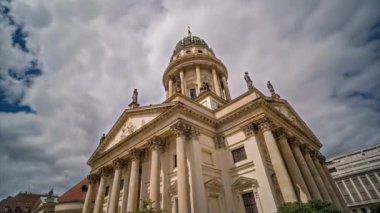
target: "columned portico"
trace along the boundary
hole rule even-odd
[[[88,182],[88,188],[86,194],[84,205],[82,211],[82,213],[90,213],[91,211],[91,206],[92,202],[91,198],[92,198],[95,185],[99,179],[99,176],[95,174],[91,174],[87,176]]]
[[[151,162],[150,183],[150,193],[149,197],[152,202],[153,200],[153,207],[155,208],[159,208],[160,206],[160,172],[161,168],[160,161],[160,152],[164,145],[162,138],[158,137],[152,137],[148,142],[151,149]]]
[[[272,130],[272,123],[268,118],[264,118],[259,121],[259,126],[263,134],[264,138],[274,170],[276,174],[281,191],[283,197],[285,202],[294,202],[298,201],[298,200],[289,175],[282,157],[271,130]]]
[[[284,130],[285,129],[279,128],[275,130],[275,136],[278,142],[280,150],[282,155],[285,160],[285,163],[289,171],[289,173],[292,179],[295,186],[298,197],[300,201],[305,203],[311,200],[311,196],[305,182],[291,149],[288,143],[286,134]]]
[[[96,198],[95,203],[94,209],[94,213],[102,213],[103,211],[103,204],[105,192],[105,184],[107,177],[108,179],[112,171],[112,168],[109,166],[105,166],[107,167],[102,167],[99,171],[100,177],[100,181]]]
[[[139,184],[138,185],[139,179],[139,167],[141,154],[141,150],[137,148],[133,148],[133,149],[129,151],[129,153],[131,157],[131,170],[129,188],[128,197],[127,212],[133,212],[137,209],[137,205],[138,197],[137,199],[138,194],[138,190]]]
[[[314,178],[320,192],[324,200],[331,202],[332,202],[332,200],[324,184],[320,174],[319,173],[310,155],[310,149],[304,144],[302,145],[301,146],[301,150],[307,163],[310,170]]]
[[[113,179],[111,192],[110,199],[110,205],[108,211],[110,213],[115,213],[118,211],[118,207],[120,191],[120,182],[122,171],[126,164],[126,162],[124,159],[118,158],[113,161],[114,173],[114,177]]]

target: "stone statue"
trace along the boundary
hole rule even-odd
[[[138,101],[138,92],[136,88],[135,88],[133,92],[132,98],[132,102],[128,105],[133,108],[133,107],[137,107],[139,106]]]
[[[246,82],[248,89],[250,90],[254,89],[252,80],[251,79],[248,73],[249,72],[245,72],[244,78]]]
[[[267,83],[267,86],[270,92],[272,97],[275,98],[280,98],[280,97],[275,91],[273,86],[269,80]]]
[[[53,194],[53,188],[51,188],[51,189],[48,193],[48,198],[52,198]]]
[[[100,139],[100,143],[102,143],[104,141],[105,137],[106,137],[104,133],[103,133],[101,138]]]
[[[208,83],[204,82],[203,81],[201,88],[200,87],[200,92],[203,92],[210,91],[210,88]]]

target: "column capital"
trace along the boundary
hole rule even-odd
[[[141,153],[142,153],[141,149],[137,148],[133,148],[128,152],[132,159],[133,160],[139,160],[141,157]]]
[[[99,169],[99,175],[102,177],[106,177],[110,175],[111,175],[111,174],[113,170],[111,166],[105,166]]]
[[[126,159],[120,158],[116,158],[116,159],[112,161],[112,164],[115,169],[120,169],[124,168],[127,164],[127,163]]]
[[[277,128],[276,128],[273,133],[274,133],[274,136],[276,140],[287,139],[288,135],[285,129],[281,127]]]
[[[311,149],[307,146],[309,145],[304,144],[300,144],[300,148],[302,153],[305,154],[310,154]]]
[[[148,143],[149,147],[153,150],[158,150],[163,148],[165,144],[164,140],[160,137],[156,136],[151,137],[153,138],[148,139]]]
[[[259,127],[257,123],[253,122],[252,122],[248,124],[241,127],[241,128],[244,132],[247,138],[248,137],[249,137],[257,133],[259,129]]]
[[[88,183],[91,184],[96,184],[100,179],[99,175],[95,174],[89,174],[87,177]]]
[[[179,119],[176,123],[171,126],[170,127],[170,131],[174,133],[177,137],[180,136],[184,136],[187,138],[189,138],[193,136],[198,136],[199,134],[199,130],[193,126],[184,122],[182,119]]]
[[[226,147],[225,141],[225,137],[220,135],[217,135],[213,138],[214,140],[215,149],[225,149]]]
[[[260,119],[257,122],[259,127],[262,132],[267,131],[269,131],[273,129],[274,127],[273,123],[268,117],[264,117]]]
[[[311,149],[310,150],[309,152],[311,157],[313,160],[318,160],[319,152],[315,150]]]
[[[321,164],[322,165],[326,164],[326,157],[324,156],[320,153],[319,152],[318,159]]]

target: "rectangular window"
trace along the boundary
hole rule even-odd
[[[177,168],[177,155],[174,155],[174,168]]]
[[[348,189],[350,194],[351,194],[354,199],[355,202],[359,202],[360,200],[360,198],[355,189],[351,183],[349,179],[348,179],[344,180],[344,181]]]
[[[232,150],[232,154],[234,163],[236,163],[243,160],[247,159],[247,158],[244,146],[239,148],[238,148],[234,150]]]
[[[257,207],[254,196],[253,192],[249,192],[249,193],[242,194],[242,196],[244,207],[246,213],[256,213],[258,212]]]
[[[377,193],[376,192],[365,175],[361,175],[363,176],[360,176],[360,178],[364,184],[364,186],[368,191],[373,199],[377,199],[378,197]]]
[[[358,177],[353,177],[352,179],[354,183],[354,184],[357,188],[359,192],[363,199],[364,200],[369,200],[369,198],[364,188],[358,179]]]
[[[195,88],[191,88],[193,89],[190,89],[190,96],[193,100],[194,99],[197,97],[197,93]]]
[[[341,191],[344,198],[346,202],[347,204],[348,202],[348,204],[353,202],[350,196],[348,191],[346,190],[345,186],[344,186],[342,181],[338,181],[337,184],[340,190]]]

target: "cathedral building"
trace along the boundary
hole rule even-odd
[[[204,40],[191,34],[190,29],[188,35],[179,41],[175,47],[168,66],[163,74],[162,81],[166,94],[166,100],[159,104],[146,106],[139,106],[137,89],[133,93],[132,101],[107,134],[103,135],[97,148],[88,161],[91,171],[88,177],[89,184],[82,213],[123,212],[132,212],[141,207],[143,200],[152,200],[154,208],[161,208],[174,213],[254,213],[258,212],[269,213],[276,212],[278,207],[285,202],[307,202],[311,200],[324,200],[335,204],[338,208],[345,210],[346,206],[324,163],[325,159],[319,151],[322,144],[286,100],[282,99],[274,90],[272,84],[268,81],[269,97],[253,86],[248,73],[244,75],[247,91],[234,99],[231,98],[228,82],[228,72],[226,67]],[[97,197],[93,203],[91,196]]]

